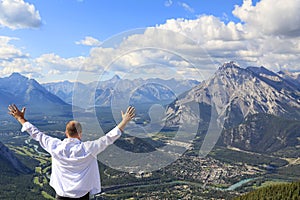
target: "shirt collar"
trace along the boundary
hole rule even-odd
[[[64,141],[68,143],[73,143],[78,144],[82,142],[78,139],[76,138],[75,138],[65,138]]]

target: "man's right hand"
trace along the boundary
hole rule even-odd
[[[23,125],[27,120],[25,118],[25,112],[26,108],[24,106],[21,111],[19,110],[15,104],[11,104],[13,105],[9,105],[8,108],[9,112],[7,112],[11,115],[18,121]]]

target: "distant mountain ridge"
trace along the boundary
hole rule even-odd
[[[199,82],[195,80],[180,80],[170,79],[166,80],[162,79],[148,79],[144,80],[139,78],[134,80],[122,79],[116,75],[109,80],[94,82],[87,84],[79,83],[77,82],[73,83],[66,81],[54,83],[47,83],[43,85],[47,90],[63,99],[70,104],[75,104],[72,100],[74,91],[75,90],[89,100],[89,102],[94,102],[96,106],[111,106],[112,98],[118,98],[122,99],[126,98],[130,98],[131,103],[151,103],[170,102],[174,100],[176,96],[186,91],[199,84]],[[85,106],[88,107],[88,105],[84,105],[79,102],[77,106],[81,107]],[[90,106],[94,105],[91,103]]]

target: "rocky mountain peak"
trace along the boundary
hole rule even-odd
[[[225,71],[229,69],[241,69],[239,65],[235,62],[233,61],[229,61],[231,62],[226,62],[220,67],[219,68],[220,71]]]
[[[13,72],[9,77],[11,79],[20,79],[20,78],[24,79],[28,79],[28,78],[24,76],[17,72]]]
[[[210,78],[188,92],[187,95],[176,101],[169,107],[167,113],[169,114],[170,124],[175,125],[180,117],[180,115],[191,118],[191,112],[192,108],[189,109],[189,104],[196,103],[200,105],[205,104],[209,107],[213,105],[216,107],[217,113],[220,117],[226,119],[230,127],[239,124],[248,115],[259,113],[263,113],[295,119],[295,118],[300,119],[300,110],[300,93],[286,81],[271,71],[262,67],[242,68],[233,62],[229,62],[222,65],[216,73]],[[202,110],[208,109],[210,108],[202,108]],[[197,121],[196,117],[193,121]]]
[[[109,80],[112,82],[116,82],[122,79],[117,75],[115,75]]]
[[[0,78],[0,93],[3,98],[5,98],[5,103],[0,109],[4,110],[8,104],[14,103],[20,105],[28,107],[32,113],[40,112],[42,110],[46,111],[47,110],[52,111],[56,109],[58,113],[62,111],[57,107],[59,106],[63,107],[69,110],[71,107],[61,99],[49,92],[34,79],[30,79],[18,73],[13,73],[8,77]]]

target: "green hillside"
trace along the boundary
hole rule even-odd
[[[286,183],[263,187],[252,192],[246,194],[242,196],[236,198],[233,200],[299,200],[300,198],[300,182],[294,182],[292,183]]]

